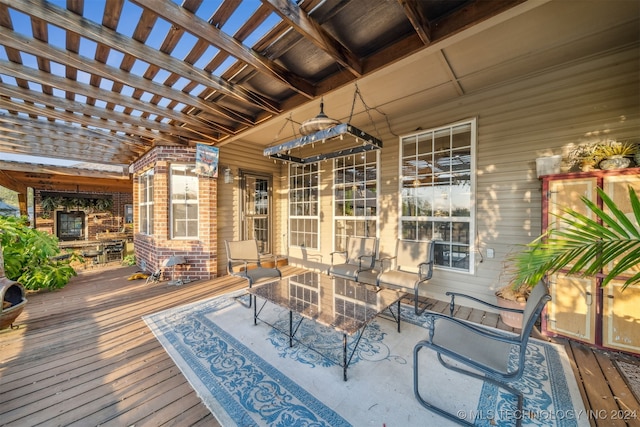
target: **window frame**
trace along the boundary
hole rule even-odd
[[[139,212],[138,231],[142,234],[149,235],[153,235],[154,231],[154,169],[150,169],[140,174],[139,179],[139,202],[138,204]],[[142,219],[146,219],[146,222]]]
[[[374,237],[378,239],[380,223],[379,219],[380,205],[380,150],[371,150],[365,152],[337,158],[333,160],[333,180],[332,184],[333,218],[334,240],[333,238],[334,251],[346,251],[346,241],[348,236],[363,237]],[[343,198],[338,197],[340,187],[345,190],[350,181],[353,188],[358,182],[364,186],[365,192],[362,197],[351,197],[353,203],[351,207],[353,215],[338,215],[338,204],[343,201],[344,208],[343,213],[347,214],[347,191],[343,191]],[[349,181],[348,175],[349,169],[358,168],[363,166],[364,180],[357,180]],[[366,214],[368,201],[372,199],[367,197],[367,190],[373,188],[375,196],[374,201],[375,215]],[[340,166],[339,163],[347,159],[356,160],[351,166]],[[362,201],[364,214],[358,214],[357,201]],[[368,179],[368,168],[375,172],[375,177]],[[344,174],[341,181],[337,180],[341,170]],[[344,227],[339,226],[338,221],[345,222]],[[375,160],[371,161],[369,156],[375,156]],[[364,162],[360,163],[356,161],[364,158]],[[340,233],[341,228],[344,228],[344,232]],[[351,226],[348,222],[352,222]]]
[[[437,255],[435,268],[458,273],[469,274],[475,274],[475,250],[476,246],[475,233],[477,219],[476,210],[476,157],[477,135],[477,118],[471,118],[452,123],[423,130],[413,133],[399,136],[398,226],[398,235],[401,239],[406,235],[402,225],[409,221],[415,221],[418,225],[412,234],[419,240],[426,240],[420,236],[420,222],[426,225],[425,230],[430,230],[431,234],[430,238],[434,237],[434,228],[439,222],[443,226],[449,223],[449,227],[442,235],[449,235],[449,240],[442,240],[436,239],[436,251],[449,249],[449,253],[453,254],[456,248],[467,247],[467,265],[463,268],[454,266],[453,255],[449,259],[449,265],[438,264]],[[468,216],[460,215],[459,208],[457,216],[452,214],[456,212],[451,201],[454,197],[455,184],[467,181],[456,179],[456,172],[451,161],[448,171],[438,173],[433,170],[432,176],[449,174],[448,195],[449,210],[446,215],[442,215],[443,211],[437,209],[435,188],[437,188],[435,182],[431,185],[420,182],[417,167],[419,161],[430,156],[434,157],[447,151],[453,153],[469,148],[469,168],[460,171],[462,175],[468,174]],[[415,179],[416,186],[426,189],[433,188],[430,207],[426,208],[421,208],[417,202],[421,199],[416,193],[413,206],[416,214],[407,216],[404,209],[411,204],[405,203],[409,196],[405,197],[405,189],[404,182],[409,179]],[[413,176],[405,175],[405,161],[413,155],[405,153],[405,142],[412,138],[416,138],[415,156],[416,168]],[[469,125],[469,145],[455,146],[458,142],[454,140],[455,129],[461,129]],[[436,150],[435,143],[443,141],[436,136],[449,130],[449,145],[447,150]],[[454,238],[457,232],[464,236],[464,226],[456,229],[455,224],[464,224],[468,223],[467,239],[469,243],[464,243]],[[430,151],[421,151],[419,147],[427,145],[419,137],[433,134]],[[417,215],[421,209],[427,212],[431,210],[430,215]],[[448,159],[454,159],[453,155]]]
[[[289,246],[316,250],[320,250],[320,163],[311,163],[300,165],[290,164],[288,169],[289,175],[289,206],[288,210],[289,234],[288,238]],[[293,226],[293,221],[304,224],[303,230]],[[315,245],[307,245],[308,237],[315,241]],[[295,208],[301,208],[302,214],[293,214]],[[302,235],[303,245],[298,244],[300,241],[300,235]],[[300,171],[300,173],[291,173],[295,169]],[[315,175],[315,185],[311,183]],[[299,196],[303,196],[301,201],[296,198]],[[308,178],[308,185],[304,185]],[[294,236],[294,228],[296,231],[296,236]],[[305,211],[311,212],[305,215]],[[298,183],[302,184],[299,188]],[[313,210],[316,214],[312,214]]]
[[[170,239],[175,240],[199,240],[199,177],[195,172],[192,164],[180,163],[172,163],[169,168],[169,207]],[[191,178],[195,183],[195,199],[191,199],[187,197],[188,183],[185,187],[185,195],[184,199],[174,199],[174,193],[173,189],[176,184],[173,177],[182,176],[186,178]],[[185,203],[185,205],[196,205],[196,213],[194,218],[189,217],[189,210],[185,208],[185,217],[179,219],[185,223],[185,235],[176,236],[176,221],[174,209],[174,205]],[[188,234],[189,225],[195,223],[195,235]],[[177,169],[183,170],[184,174],[176,174]]]
[[[78,210],[79,211],[61,211],[56,211],[56,235],[60,241],[78,241],[87,239],[86,230],[87,232],[87,217],[86,212]],[[78,218],[80,221],[80,227],[73,227],[70,229],[63,226],[63,222],[67,224],[72,223],[76,224]],[[70,230],[77,230],[79,231],[78,235],[74,234],[61,236],[63,229],[68,232]],[[73,218],[73,222],[69,220]]]

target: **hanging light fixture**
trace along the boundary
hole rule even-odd
[[[324,160],[382,148],[382,141],[348,123],[341,123],[337,120],[329,118],[324,112],[324,103],[321,99],[320,110],[318,115],[303,122],[299,130],[303,136],[275,146],[269,147],[264,150],[264,155],[274,159],[302,164],[313,163]]]
[[[313,118],[309,119],[302,123],[299,130],[303,136],[310,135],[317,132],[328,129],[341,123],[337,120],[329,118],[324,112],[324,103],[322,98],[321,100],[320,107],[320,111],[318,115]]]

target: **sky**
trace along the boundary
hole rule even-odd
[[[221,29],[227,34],[234,35],[261,4],[259,0],[243,0],[237,9]],[[125,1],[122,13],[116,31],[127,36],[132,36],[143,10],[129,1]],[[76,161],[2,153],[2,158],[6,160],[53,165],[67,166],[80,162]],[[159,18],[145,44],[156,49],[160,47],[171,27],[171,23]],[[102,22],[106,0],[88,0],[85,4],[83,17],[98,24]],[[20,33],[29,38],[33,37],[30,18],[26,15],[9,8],[13,27]],[[246,46],[251,46],[280,20],[275,14],[271,14],[258,29],[242,42]],[[172,55],[182,60],[198,41],[195,36],[185,33],[174,50]],[[48,43],[61,49],[66,49],[65,31],[49,24],[48,29]],[[220,5],[220,1],[205,0],[196,13],[199,18],[208,21]],[[91,58],[95,57],[96,43],[82,36],[79,54]],[[193,66],[203,69],[219,51],[211,46]],[[124,54],[112,48],[107,61],[108,65],[118,68],[122,61]],[[35,57],[22,53],[23,66],[37,69],[38,65]],[[139,75],[143,74],[150,65],[138,59],[133,66],[132,72]],[[64,65],[52,61],[50,65],[52,73],[62,77],[66,76]],[[219,76],[236,61],[231,56],[212,73]],[[162,84],[170,74],[162,69],[152,80]],[[77,75],[77,81],[89,84],[90,74],[79,71]],[[12,76],[0,75],[0,80],[6,84],[17,84]],[[101,89],[110,90],[113,82],[102,78]],[[66,8],[66,0],[48,0],[57,7]],[[185,78],[172,86],[177,89],[189,83]],[[121,92],[129,96],[135,88],[125,86]],[[64,92],[54,88],[53,96],[65,98]],[[154,95],[145,92],[140,99],[147,102]],[[0,59],[7,60],[5,49],[0,45]],[[203,87],[198,85],[190,92],[196,95],[202,91]],[[158,105],[165,106],[169,103],[170,99],[162,99]],[[106,104],[99,99],[95,106],[103,108]],[[39,91],[37,84],[30,83],[31,90]],[[76,94],[76,101],[82,102],[84,97]],[[124,107],[116,106],[115,111],[121,111]],[[180,110],[183,105],[176,105],[174,109]],[[177,5],[183,0],[173,0]],[[131,115],[142,114],[138,110]],[[0,115],[5,112],[0,109]]]

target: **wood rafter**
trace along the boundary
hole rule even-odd
[[[287,0],[262,0],[267,2],[275,11],[293,27],[307,38],[313,41],[314,44],[322,49],[334,58],[339,63],[357,77],[362,77],[362,66],[359,59],[354,53],[350,51],[341,44],[317,23],[309,17],[307,13],[295,4]]]
[[[259,3],[242,0],[203,1],[143,0],[68,0],[64,3],[41,0],[0,0],[0,48],[5,53],[0,60],[0,152],[16,153],[104,163],[131,164],[155,145],[190,145],[201,142],[219,146],[240,141],[244,132],[325,94],[421,50],[523,2],[525,0],[465,0],[446,2],[439,0],[382,0],[320,1],[263,0]],[[344,23],[359,22],[357,31],[351,31]],[[463,93],[452,70],[448,68],[459,93]],[[383,25],[362,25],[373,20]]]

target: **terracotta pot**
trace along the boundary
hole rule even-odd
[[[511,312],[507,311],[500,311],[500,316],[503,322],[507,325],[511,327],[521,329],[523,321],[523,315],[520,313]],[[510,300],[508,300],[498,296],[496,296],[498,306],[506,308],[524,309],[526,302],[521,302]]]

